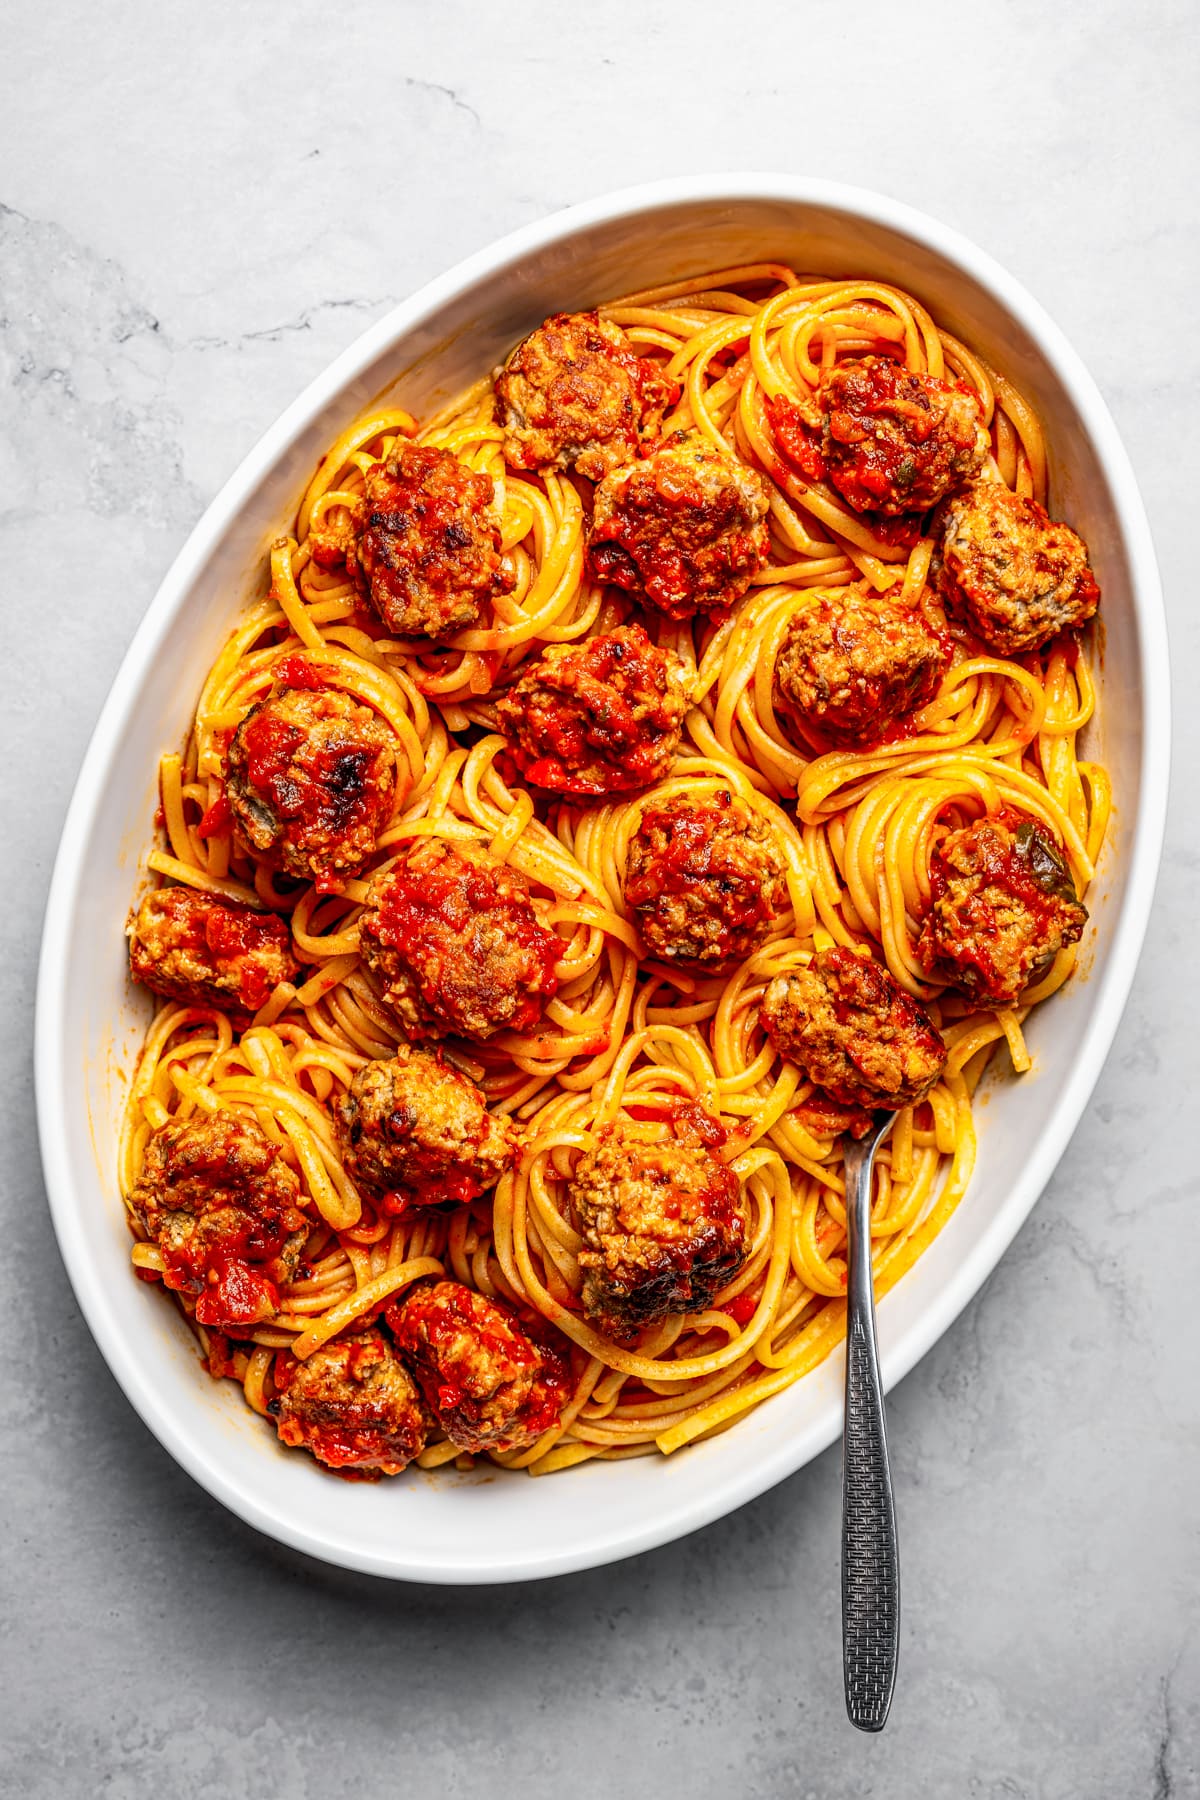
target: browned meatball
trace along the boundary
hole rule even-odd
[[[416,635],[442,641],[477,623],[484,604],[513,587],[514,578],[501,561],[501,521],[491,476],[474,472],[448,451],[402,442],[367,472],[361,511],[363,526],[357,549],[358,567],[372,606],[387,630],[399,636]]]
[[[676,621],[700,614],[724,614],[744,593],[769,554],[768,491],[761,476],[730,453],[717,449],[702,432],[677,432],[646,459],[608,473],[597,489],[588,551],[589,567],[596,580],[616,585]]]
[[[874,597],[852,588],[820,593],[792,617],[775,663],[776,700],[783,711],[838,745],[862,745],[880,742],[899,721],[929,703],[936,693],[951,651],[946,636],[936,631],[919,607],[902,606],[888,596]]]
[[[504,426],[504,456],[511,469],[523,470],[574,469],[593,481],[638,456],[640,443],[656,438],[663,411],[677,391],[650,360],[638,356],[627,334],[593,312],[553,315],[517,346],[495,383],[497,421]]]
[[[318,1461],[352,1478],[399,1474],[424,1448],[429,1426],[419,1392],[403,1362],[380,1332],[372,1330],[353,1337],[337,1338],[313,1351],[303,1362],[286,1355],[276,1359],[277,1398],[271,1404],[282,1443],[308,1449]]]
[[[905,992],[886,969],[872,959],[840,946],[819,952],[807,966],[771,981],[762,1000],[762,1023],[774,1046],[797,1064],[810,1080],[841,1106],[896,1109],[923,1099],[938,1077],[946,1060],[946,1047],[927,1010]]]
[[[837,364],[822,380],[817,397],[824,419],[823,449],[830,479],[853,508],[890,515],[927,510],[980,472],[990,448],[977,395],[966,385],[911,371],[886,357],[867,357]]]
[[[556,992],[555,967],[563,952],[562,939],[539,921],[526,878],[515,869],[465,845],[425,836],[408,842],[391,869],[375,878],[359,928],[365,964],[381,987],[383,999],[411,1038],[439,1037],[452,1033],[484,1041],[505,1028],[524,1033],[539,1023],[544,1002]]]
[[[346,1168],[357,1183],[378,1195],[383,1211],[401,1215],[414,1206],[448,1206],[464,1203],[493,1188],[514,1158],[518,1138],[509,1122],[488,1112],[483,1094],[467,1077],[443,1062],[440,1054],[403,1046],[389,1061],[371,1061],[354,1075],[349,1091],[335,1107],[335,1125]]]
[[[596,1147],[578,1159],[569,1194],[584,1244],[579,1255],[585,1311],[606,1334],[621,1342],[667,1314],[703,1311],[716,1293],[731,1280],[745,1261],[750,1211],[735,1175],[703,1145],[671,1139],[656,1142],[622,1141],[619,1127],[603,1130]]]
[[[417,1286],[388,1308],[387,1319],[398,1347],[415,1372],[427,1402],[448,1438],[460,1449],[472,1453],[516,1450],[530,1445],[559,1422],[567,1390],[567,1366],[557,1351],[532,1339],[508,1310],[456,1281],[444,1280]]]
[[[277,916],[230,904],[182,886],[160,888],[145,897],[129,925],[131,971],[133,978],[160,994],[199,1006],[209,1005],[248,1014],[256,1013],[279,983],[292,980],[298,972],[287,924]]]
[[[704,972],[721,970],[750,956],[764,941],[776,919],[789,903],[784,861],[765,821],[726,789],[694,802],[681,795],[645,809],[628,849],[623,897],[634,913],[649,955]]]
[[[294,1279],[309,1226],[299,1207],[299,1182],[276,1148],[255,1123],[225,1112],[181,1122],[171,1121],[152,1134],[130,1200],[132,1210],[162,1252],[166,1287],[196,1297],[195,1318],[202,1324],[230,1331],[272,1317],[279,1309],[279,1286]]]
[[[1070,870],[1055,841],[1043,826],[1010,808],[945,835],[934,851],[930,866],[931,902],[917,944],[917,953],[931,977],[957,987],[976,1000],[997,1005],[1012,1004],[1025,987],[1045,973],[1059,950],[1079,940],[1089,914],[1077,896]]]
[[[656,648],[640,625],[629,625],[579,643],[549,647],[495,703],[499,724],[508,738],[513,761],[528,781],[553,792],[571,795],[601,795],[641,788],[661,778],[670,766],[690,702],[681,661],[672,653]]]
[[[226,775],[228,798],[241,831],[252,849],[270,857],[289,875],[314,881],[320,891],[333,890],[362,867],[390,813],[396,782],[395,736],[375,712],[338,691],[285,687],[252,708],[235,731],[228,749]]]
[[[1083,624],[1096,613],[1100,597],[1083,540],[1068,526],[1051,520],[1039,502],[1018,496],[1000,482],[980,481],[945,505],[940,519],[942,540],[939,586],[949,614],[969,627],[987,646],[1003,656],[1017,656],[1038,648],[1060,631]]]

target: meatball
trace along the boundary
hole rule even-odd
[[[819,594],[792,617],[775,664],[775,697],[783,712],[837,745],[863,745],[880,742],[891,728],[934,698],[951,652],[945,635],[935,630],[919,607],[902,606],[889,596],[875,597],[850,588]]]
[[[1039,502],[1016,495],[1000,482],[979,481],[946,505],[941,516],[941,561],[938,582],[948,613],[971,629],[991,649],[1007,657],[1038,649],[1058,632],[1084,623],[1096,613],[1100,597],[1083,540],[1068,526],[1051,520]]]
[[[629,625],[579,643],[550,647],[495,704],[499,725],[508,738],[513,761],[528,782],[560,794],[598,796],[646,787],[666,774],[675,753],[690,700],[682,662],[673,653],[656,648],[640,625]]]
[[[414,1370],[426,1400],[448,1438],[463,1452],[515,1451],[531,1444],[559,1422],[567,1390],[567,1368],[558,1351],[535,1341],[506,1309],[454,1280],[443,1280],[415,1287],[388,1308],[387,1319],[399,1349]]]
[[[350,1476],[400,1473],[424,1448],[429,1424],[417,1387],[396,1352],[380,1332],[372,1330],[353,1337],[335,1339],[313,1351],[303,1362],[281,1357],[276,1362],[277,1399],[270,1406],[275,1413],[279,1437],[285,1445],[307,1448],[319,1462]]]
[[[762,944],[776,919],[789,903],[784,861],[763,818],[725,789],[696,802],[680,796],[646,808],[628,850],[624,884],[625,903],[634,913],[649,955],[706,973],[721,970],[750,956]]]
[[[360,576],[373,608],[386,629],[397,636],[416,635],[442,641],[477,623],[483,606],[497,595],[511,590],[514,580],[501,561],[501,522],[491,476],[474,472],[448,451],[402,443],[367,472],[361,512],[364,521],[357,553]]]
[[[195,1317],[201,1324],[229,1331],[273,1317],[279,1310],[279,1286],[294,1279],[309,1226],[299,1207],[299,1182],[278,1151],[256,1124],[227,1113],[169,1122],[151,1136],[130,1200],[132,1210],[163,1253],[165,1286],[196,1298]]]
[[[646,459],[608,473],[597,489],[588,550],[589,567],[595,579],[618,586],[673,620],[687,620],[698,614],[724,614],[744,593],[769,554],[767,487],[760,475],[731,454],[715,447],[702,432],[677,432]]]
[[[514,1158],[517,1141],[510,1123],[489,1113],[482,1093],[467,1077],[445,1064],[439,1054],[404,1046],[389,1061],[372,1061],[354,1075],[349,1091],[335,1107],[335,1125],[346,1168],[356,1182],[380,1196],[384,1212],[402,1214],[414,1206],[447,1206],[466,1202],[493,1188]]]
[[[579,1253],[584,1311],[613,1339],[628,1341],[647,1325],[670,1314],[704,1311],[717,1291],[731,1280],[745,1261],[750,1213],[736,1176],[702,1144],[666,1139],[658,1142],[624,1141],[611,1126],[601,1133],[596,1147],[578,1159],[569,1193],[584,1245]]]
[[[357,872],[375,848],[376,838],[389,816],[396,784],[395,736],[374,711],[334,689],[315,691],[286,686],[252,708],[237,728],[229,745],[226,772],[228,799],[242,833],[252,849],[272,858],[287,874],[313,880],[320,891],[336,890],[344,878]]]
[[[955,986],[974,999],[996,1005],[1012,1004],[1025,987],[1044,973],[1059,950],[1079,940],[1088,916],[1061,851],[1043,825],[1007,808],[999,814],[946,834],[933,852],[930,869],[931,901],[917,944],[917,954],[932,978]]]
[[[277,916],[229,904],[183,886],[165,887],[146,895],[129,925],[130,965],[133,978],[160,994],[198,1006],[214,1006],[244,1014],[257,1013],[278,983],[292,980],[298,972],[287,924]]]
[[[928,1012],[878,963],[844,946],[819,952],[807,966],[771,981],[762,1000],[761,1018],[771,1043],[839,1106],[894,1109],[914,1104],[925,1096],[936,1081],[946,1061],[946,1047]]]
[[[504,428],[504,457],[511,469],[541,471],[573,468],[594,482],[638,455],[640,443],[656,438],[663,412],[678,390],[650,360],[639,357],[626,333],[593,312],[553,315],[517,346],[495,382],[496,419]]]
[[[837,364],[822,380],[817,396],[824,421],[823,450],[830,480],[855,510],[894,514],[925,511],[979,473],[989,452],[989,441],[977,395],[967,385],[913,372],[885,357],[867,357]]]
[[[482,1041],[505,1029],[525,1033],[539,1022],[544,1001],[556,991],[555,967],[563,952],[562,940],[539,921],[525,876],[474,848],[427,836],[408,842],[393,867],[375,878],[360,924],[360,940],[366,965],[381,987],[383,999],[411,1038],[456,1034]]]

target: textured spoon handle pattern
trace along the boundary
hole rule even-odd
[[[889,1470],[881,1386],[871,1321],[854,1310],[848,1322],[845,1435],[844,1440],[842,1577],[844,1678],[847,1708],[851,1722],[860,1729],[878,1731],[886,1722],[895,1680],[899,1633],[899,1581],[897,1537]]]

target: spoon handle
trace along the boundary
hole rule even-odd
[[[843,1468],[842,1567],[843,1659],[846,1704],[850,1722],[862,1731],[879,1731],[886,1722],[894,1690],[899,1644],[899,1571],[896,1527],[876,1339],[871,1261],[870,1209],[871,1177],[875,1149],[884,1134],[880,1132],[864,1143],[848,1145],[846,1161],[848,1236],[847,1352]]]

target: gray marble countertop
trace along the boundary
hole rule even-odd
[[[0,1628],[0,1793],[32,1800],[94,1794],[212,1800],[439,1791],[451,1796],[665,1794],[1016,1800],[1177,1800],[1200,1795],[1200,1454],[1197,1186],[1186,1126],[1196,1090],[1196,706],[1183,674],[1200,669],[1196,575],[1197,13],[1181,1],[826,6],[518,5],[127,4],[106,11],[63,0],[8,19],[0,78],[0,547],[5,657],[0,742],[8,947],[1,961],[4,1258],[0,1261],[4,1542]],[[1133,455],[1163,563],[1178,680],[1177,796],[1159,896],[1135,992],[1096,1096],[1042,1202],[985,1289],[890,1402],[906,1585],[902,1667],[891,1726],[873,1741],[846,1726],[839,1687],[836,1450],[732,1518],[635,1563],[525,1589],[435,1592],[342,1575],[265,1542],[196,1489],[144,1429],[109,1377],[72,1300],[47,1219],[34,1132],[29,1050],[37,937],[60,822],[95,715],[136,622],[185,534],[236,461],[299,388],[389,303],[508,228],[606,188],[673,173],[732,167],[798,169],[879,188],[942,216],[1007,264],[1063,323],[1098,379]]]

